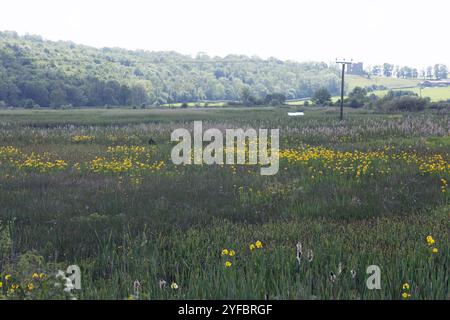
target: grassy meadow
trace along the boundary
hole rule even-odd
[[[379,114],[349,109],[343,122],[338,121],[338,110],[331,108],[308,108],[304,117],[287,117],[287,108],[138,109],[0,110],[0,298],[9,299],[376,299],[450,299],[450,214],[448,182],[450,178],[449,116],[429,113],[405,114]],[[172,130],[179,128],[193,129],[193,120],[203,120],[203,128],[280,128],[280,171],[275,176],[261,176],[258,165],[174,165],[170,159]],[[81,268],[82,288],[68,293],[54,283],[54,273],[75,264]],[[369,290],[366,286],[366,267],[377,264],[381,269],[381,290]],[[301,256],[297,259],[297,243],[301,243]]]
[[[423,98],[428,97],[434,102],[450,100],[450,87],[427,87],[420,89],[422,88],[415,87],[417,88],[400,89],[403,90],[411,91],[413,92],[420,96],[425,97]],[[388,90],[377,90],[379,91],[374,91],[375,94],[380,97],[385,96],[388,92]]]
[[[367,87],[373,85],[384,86],[388,88],[388,89],[409,88],[418,86],[424,80],[418,79],[402,79],[390,77],[378,76],[372,76],[370,79],[366,77],[355,75],[346,75],[346,81],[350,92],[354,87]]]

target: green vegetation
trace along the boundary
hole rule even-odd
[[[427,87],[420,89],[422,88],[414,87],[416,88],[411,88],[405,89],[423,97],[429,97],[432,101],[436,102],[444,100],[449,100],[450,98],[450,87]],[[381,90],[379,91],[374,91],[373,93],[380,97],[385,96],[388,92],[388,90]]]
[[[287,117],[287,109],[277,107],[247,108],[136,109],[0,110],[0,282],[0,296],[10,299],[36,298],[125,299],[235,298],[304,299],[402,299],[403,285],[408,284],[406,299],[450,299],[449,267],[450,257],[448,180],[450,172],[448,115],[430,113],[377,114],[365,109],[345,109],[345,122],[338,122],[338,109],[327,107],[309,107],[302,118]],[[280,128],[280,172],[273,176],[260,176],[258,166],[241,165],[231,166],[174,166],[170,160],[170,132],[181,127],[192,129],[192,120],[204,120],[204,127],[227,128]],[[54,287],[54,271],[78,264],[82,272],[82,289],[72,291],[72,297]],[[374,264],[381,267],[382,290],[368,290],[366,286],[366,267]],[[299,265],[296,257],[296,245],[299,241],[302,245],[303,254]],[[137,280],[141,283],[139,298],[135,294],[132,283]]]
[[[388,77],[380,76],[371,76],[370,78],[362,76],[352,75],[346,75],[346,81],[348,84],[348,89],[350,92],[353,88],[358,87],[369,87],[374,85],[377,86],[383,86],[388,89],[407,88],[415,87],[424,80],[417,79],[405,79]]]
[[[325,88],[319,88],[314,94],[312,98],[312,100],[315,104],[320,105],[329,105],[331,102],[331,97],[332,99],[330,92]]]
[[[408,90],[424,97],[429,97],[433,102],[444,101],[450,99],[450,87],[428,87],[420,88],[419,84],[423,82],[423,79],[412,79],[390,78],[379,76],[373,76],[369,78],[355,75],[347,75],[346,80],[348,84],[348,92],[351,92],[355,87],[368,88],[376,88],[370,91],[379,97],[383,97],[391,90]]]
[[[396,89],[378,89],[381,88],[385,88],[387,83],[393,84],[393,82],[388,81],[383,84],[376,84],[370,80],[359,77],[356,78],[364,79],[365,80],[353,82],[348,86],[352,88],[350,91],[346,90],[347,94],[345,98],[346,105],[353,108],[368,107],[374,107],[376,101],[378,100],[383,101],[383,99],[394,93],[394,95],[407,93],[418,97],[429,98],[431,102],[437,103],[441,102],[445,104],[450,98],[450,87],[426,87],[422,88],[418,87],[402,87],[392,86]],[[292,100],[285,102],[289,105],[294,106],[303,106],[305,101],[311,102],[315,102],[314,97],[310,100],[303,99],[299,100]],[[334,96],[326,103],[319,103],[324,104],[334,105],[340,101],[340,96]],[[385,80],[400,80],[397,85],[401,83],[406,84],[402,80],[411,81],[407,79],[395,79],[393,78]],[[356,76],[349,75],[350,79],[355,79]],[[319,90],[315,93],[322,94]],[[356,83],[362,86],[354,86]]]
[[[339,80],[336,69],[328,67],[325,63],[300,63],[278,60],[274,58],[266,60],[237,55],[231,55],[221,58],[200,54],[194,58],[173,52],[157,52],[131,51],[115,48],[97,49],[68,42],[57,42],[45,41],[37,36],[18,37],[14,32],[0,32],[0,106],[18,106],[32,108],[36,106],[57,108],[75,106],[115,106],[119,105],[138,106],[170,104],[180,102],[200,102],[206,100],[215,100],[244,101],[242,93],[246,92],[256,99],[265,99],[268,94],[280,94],[289,99],[310,97],[317,88],[325,87],[333,94],[338,94]]]
[[[132,106],[136,107],[157,106],[179,107],[184,106],[221,106],[239,103],[246,105],[281,105],[286,100],[293,100],[290,105],[303,105],[303,99],[310,98],[320,89],[325,89],[333,96],[337,97],[340,92],[340,77],[336,66],[323,63],[300,63],[235,55],[219,58],[200,54],[194,58],[172,52],[156,52],[132,51],[116,48],[97,49],[68,42],[45,41],[39,36],[19,36],[13,32],[0,32],[0,108],[11,106],[29,108],[41,107],[66,108],[85,106]],[[346,92],[350,92],[357,87],[366,88],[379,96],[391,89],[410,89],[415,92],[419,92],[418,84],[426,77],[447,77],[447,67],[438,64],[421,73],[422,80],[418,79],[417,69],[406,67],[396,69],[391,65],[379,66],[367,76],[347,75]],[[450,88],[423,88],[422,95],[436,101],[450,99]],[[338,98],[332,98],[334,103]]]

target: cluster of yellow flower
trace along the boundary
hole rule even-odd
[[[129,170],[133,167],[132,160],[129,158],[125,158],[122,160],[115,160],[117,159],[109,160],[105,159],[107,158],[101,157],[97,157],[92,160],[91,160],[89,168],[93,171],[96,172],[103,172],[107,171],[116,173],[125,172]]]
[[[31,281],[22,286],[19,284],[14,282],[11,274],[7,274],[3,277],[0,276],[0,289],[3,289],[5,286],[5,290],[8,295],[13,295],[16,291],[20,289],[25,290],[29,292],[33,291],[35,288],[35,284],[32,282],[34,281],[38,281],[46,279],[46,275],[43,273],[33,273],[32,277],[32,281]],[[1,280],[4,279],[3,281]]]
[[[252,243],[249,245],[249,249],[252,251],[256,249],[260,249],[264,247],[263,246],[262,242],[258,240],[259,241],[254,242],[256,243]]]
[[[142,146],[134,146],[120,145],[118,146],[110,146],[107,148],[107,152],[113,154],[141,154],[145,152],[146,150],[146,148]]]
[[[434,246],[435,242],[435,241],[431,235],[428,235],[426,238],[427,245],[431,248],[431,252],[435,254],[437,254],[439,252],[437,247]]]
[[[235,251],[231,249],[226,249],[226,248],[222,250],[221,255],[223,257],[225,256],[234,257],[236,253],[235,252]],[[232,266],[232,262],[228,260],[224,262],[224,264],[226,268],[228,268]]]
[[[365,175],[388,174],[392,172],[391,163],[398,162],[415,165],[420,173],[425,174],[429,174],[450,175],[450,161],[446,160],[442,154],[420,155],[416,152],[412,150],[408,151],[395,152],[394,147],[388,147],[375,151],[338,151],[322,147],[316,147],[306,146],[299,149],[286,149],[279,152],[280,159],[285,159],[291,164],[298,164],[307,166],[312,173],[312,179],[322,175],[326,172],[331,172],[343,175],[350,175],[359,178]],[[441,178],[441,191],[446,193],[447,182],[444,178]]]
[[[136,146],[120,145],[118,146],[111,146],[106,149],[107,153],[112,155],[111,158],[107,157],[96,157],[87,164],[87,167],[91,170],[98,173],[102,172],[107,173],[134,173],[132,177],[132,182],[135,184],[141,184],[141,177],[135,173],[140,172],[154,173],[161,170],[165,166],[165,162],[161,160],[154,162],[150,161],[152,157],[149,151],[148,153],[145,146]]]
[[[16,156],[20,154],[20,150],[12,146],[7,146],[1,147],[0,145],[0,159],[3,158],[10,158],[14,156]]]
[[[30,154],[26,154],[17,148],[10,146],[5,147],[0,147],[0,163],[8,164],[17,169],[31,171],[41,173],[57,170],[62,170],[66,168],[67,164],[64,160],[60,159],[54,159],[54,156],[47,152],[41,154],[34,152]]]
[[[114,158],[109,160],[104,157],[97,157],[90,161],[88,166],[93,172],[100,173],[123,173],[135,171],[144,171],[148,173],[154,173],[159,171],[165,166],[165,162],[161,160],[156,162],[150,163],[139,161],[129,157],[126,157],[122,159]]]
[[[409,291],[410,290],[410,286],[409,283],[404,283],[402,286],[403,293],[402,294],[402,298],[406,300],[412,297],[411,296],[411,295]]]
[[[221,257],[225,257],[226,258],[224,264],[225,268],[230,268],[233,264],[232,259],[229,259],[235,257],[236,253],[235,250],[226,248],[223,248],[221,252]],[[255,242],[250,244],[249,247],[250,251],[263,248],[263,243],[259,240]]]
[[[74,163],[71,167],[79,172],[83,168],[99,173],[132,173],[132,183],[140,184],[142,180],[140,173],[155,173],[161,170],[166,166],[164,160],[152,161],[152,155],[142,146],[115,146],[106,148],[107,153],[113,155],[110,157],[104,157],[98,156],[84,164]],[[8,164],[13,168],[40,173],[44,173],[67,169],[69,164],[63,159],[59,159],[47,152],[41,153],[32,152],[31,154],[27,154],[12,146],[0,147],[0,164]],[[77,141],[88,141],[84,138],[77,138]]]
[[[23,169],[35,171],[40,173],[44,173],[53,170],[63,170],[67,167],[67,163],[61,159],[51,160],[51,156],[47,152],[41,155],[34,152],[27,156],[21,161],[18,160],[13,162],[19,169]]]
[[[442,178],[441,179],[441,190],[444,194],[446,192],[447,186],[448,184],[446,179]]]
[[[323,175],[325,171],[336,172],[342,174],[350,174],[359,177],[368,173],[370,167],[375,161],[385,163],[388,161],[389,157],[384,151],[370,151],[366,152],[358,151],[337,151],[321,147],[312,147],[308,146],[301,149],[291,149],[281,150],[279,154],[280,159],[285,159],[290,163],[298,163],[308,166],[309,168],[314,174]],[[380,173],[389,173],[390,169],[387,168],[383,170],[376,170]]]
[[[415,161],[419,166],[420,171],[424,173],[445,173],[449,172],[450,167],[450,163],[446,160],[444,158],[441,154],[435,154],[433,155],[425,156],[421,157],[417,157],[417,156],[413,158]]]
[[[76,135],[72,137],[72,141],[76,143],[85,142],[92,142],[95,138],[94,136],[86,135]]]

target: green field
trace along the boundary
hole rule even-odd
[[[414,88],[402,89],[403,90],[411,91],[422,97],[429,97],[433,102],[449,100],[450,98],[450,87],[427,87],[422,89],[418,88]],[[374,91],[374,92],[377,96],[381,97],[387,94],[388,90],[380,90],[378,91]]]
[[[390,89],[404,88],[415,87],[424,80],[418,79],[404,79],[381,77],[373,76],[369,79],[365,77],[353,75],[346,75],[346,81],[348,84],[348,90],[351,91],[355,87],[359,86],[360,87],[365,87],[373,85],[384,86]]]
[[[0,298],[11,299],[244,299],[450,299],[449,265],[450,261],[449,202],[447,183],[450,178],[449,116],[429,113],[407,114],[380,114],[356,110],[345,110],[346,121],[338,122],[338,108],[310,108],[304,117],[287,117],[288,108],[136,109],[0,110]],[[203,120],[204,128],[280,128],[280,171],[274,176],[260,176],[259,165],[175,165],[170,161],[172,131],[178,128],[192,129],[194,120]],[[81,267],[82,289],[67,293],[55,285],[54,272],[75,264]],[[368,290],[366,268],[377,264],[381,269],[381,290]],[[299,241],[302,245],[300,264],[296,257],[296,245]],[[132,288],[136,279],[141,285],[138,293]]]
[[[377,95],[381,97],[385,95],[390,90],[405,90],[412,91],[423,97],[429,97],[433,101],[439,101],[446,100],[450,99],[450,87],[433,87],[419,88],[418,84],[424,80],[416,79],[402,79],[379,77],[373,77],[370,79],[363,77],[351,75],[346,75],[346,81],[348,81],[348,91],[352,90],[355,86],[366,87],[372,85],[382,85],[388,88],[388,90],[378,90],[373,92]]]

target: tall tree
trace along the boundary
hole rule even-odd
[[[327,88],[322,87],[315,91],[313,96],[312,99],[312,100],[315,104],[323,106],[325,105],[329,105],[331,102],[331,95]]]
[[[383,75],[386,77],[391,77],[393,75],[394,65],[388,63],[384,63],[383,66]]]

